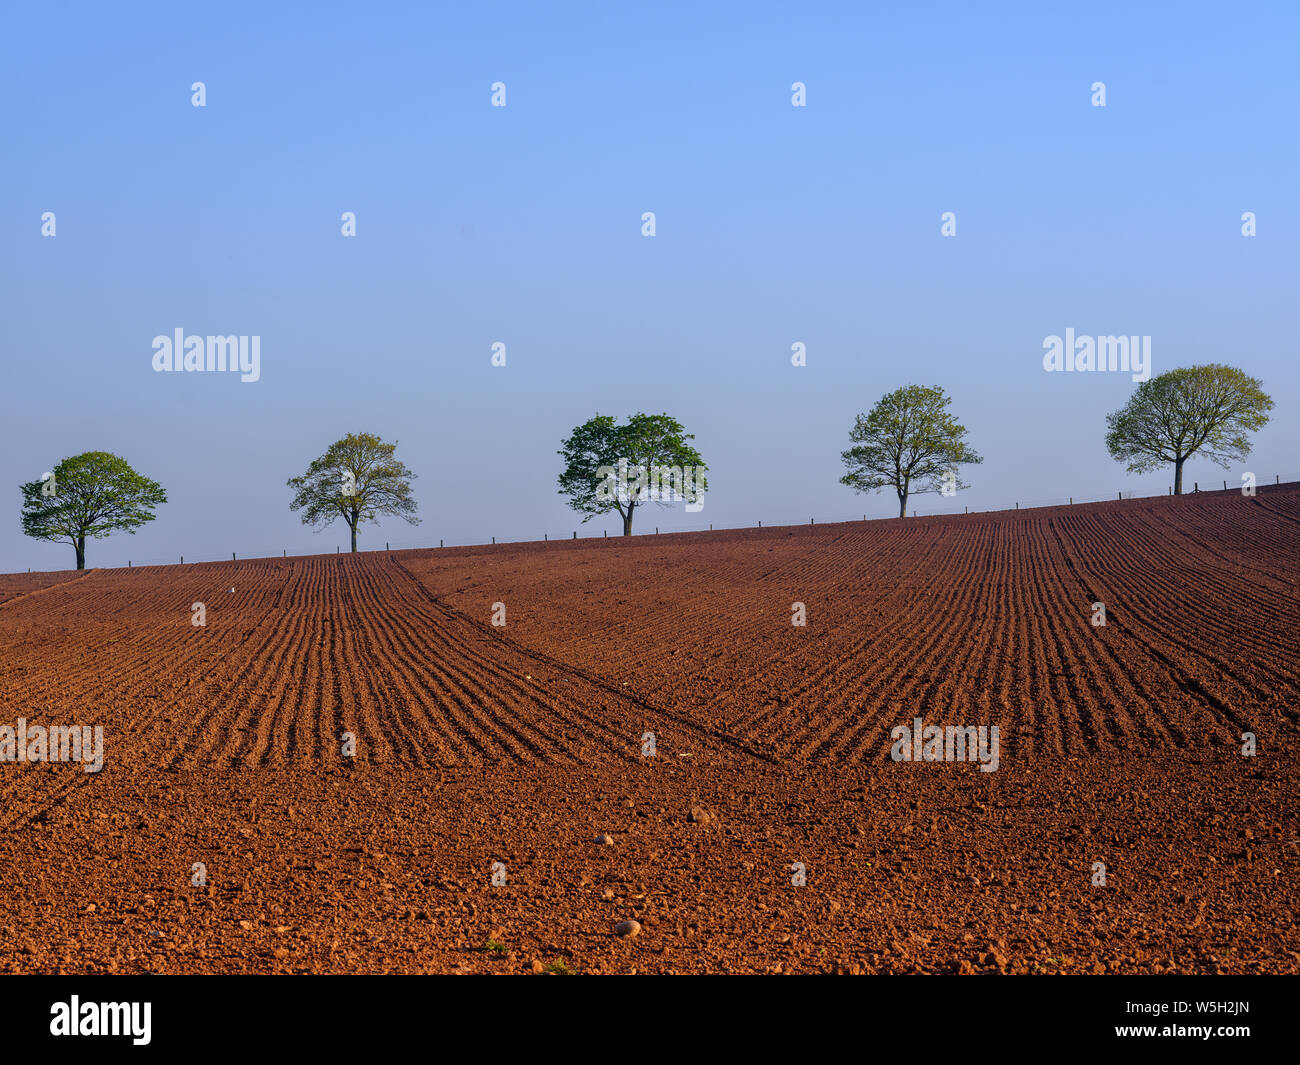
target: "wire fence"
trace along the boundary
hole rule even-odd
[[[1009,505],[972,510],[967,505],[961,509],[919,509],[909,505],[908,517],[942,517],[997,513],[1022,509],[1091,504],[1129,499],[1152,499],[1164,496],[1137,496],[1131,491],[1118,490],[1114,497],[1088,498],[1067,496],[1016,500]],[[596,534],[572,530],[568,536],[543,533],[543,539],[490,537],[490,541],[472,540],[448,543],[443,537],[437,543],[384,541],[383,552],[496,546],[597,539],[622,539],[621,531],[612,536],[607,528]],[[196,556],[182,555],[128,560],[126,567],[92,567],[106,569],[172,565],[185,565],[226,561],[268,560],[319,556],[329,552],[316,549],[295,550],[291,555],[286,546],[226,554]],[[751,526],[731,526],[715,528],[710,522],[707,529],[681,529],[666,531],[662,535],[697,535],[707,532],[724,532],[766,528],[783,528],[818,524],[817,516],[810,516],[805,523],[802,519],[770,521],[758,520]],[[1202,485],[1196,480],[1183,494],[1190,495],[1212,492],[1243,491],[1243,486],[1234,485],[1230,488],[1226,479]],[[838,524],[858,521],[891,520],[888,516],[873,518],[864,513],[860,518],[852,514],[825,520],[820,524]],[[634,530],[638,536],[660,535],[660,527],[644,527]],[[358,551],[372,553],[382,549],[367,544]],[[345,554],[341,542],[336,545],[336,554]],[[55,572],[59,570],[34,570],[30,568],[26,572]],[[1280,475],[1275,475],[1274,487],[1281,484]],[[1170,484],[1167,494],[1172,496],[1174,487]],[[1266,482],[1260,482],[1259,487],[1270,487]]]

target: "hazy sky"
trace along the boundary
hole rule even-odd
[[[171,500],[145,530],[88,545],[89,565],[347,548],[343,524],[316,536],[289,511],[286,481],[346,431],[378,432],[416,472],[421,527],[390,520],[362,532],[362,548],[616,532],[617,515],[582,526],[556,490],[561,439],[590,415],[670,412],[686,425],[710,468],[710,493],[700,514],[652,508],[638,515],[638,532],[893,515],[893,493],[859,496],[837,482],[853,416],[904,383],[942,384],[984,460],[959,498],[917,497],[920,513],[1165,491],[1172,475],[1130,476],[1105,453],[1105,419],[1136,387],[1127,373],[1046,374],[1042,342],[1053,333],[1151,335],[1153,370],[1225,360],[1259,377],[1278,405],[1247,466],[1265,480],[1300,478],[1300,376],[1294,339],[1300,238],[1296,5],[1019,5],[608,4],[308,5],[8,5],[0,52],[3,385],[0,468],[11,517],[0,525],[0,570],[69,568],[73,550],[21,536],[19,485],[81,450],[112,450],[164,485]],[[175,331],[261,337],[261,377],[153,372],[153,337]],[[1194,459],[1184,475],[1205,485],[1240,476]],[[357,236],[341,236],[342,212],[355,211]],[[1256,213],[1258,236],[1241,236],[1244,211]],[[807,107],[791,106],[793,82],[805,82]],[[205,82],[206,107],[191,106],[193,82]],[[506,344],[507,366],[490,365],[493,343]],[[807,366],[790,365],[793,343],[806,344]],[[644,211],[656,213],[657,235],[641,236]],[[492,83],[506,84],[506,107],[492,107]],[[42,213],[55,212],[56,237],[42,236]],[[946,211],[956,214],[956,237],[939,233]],[[1096,81],[1106,84],[1106,107],[1091,105]]]

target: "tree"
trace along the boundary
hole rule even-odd
[[[121,457],[103,451],[92,451],[63,460],[41,479],[19,486],[23,496],[21,521],[23,533],[34,538],[54,542],[69,542],[75,549],[77,570],[85,569],[85,544],[87,537],[101,539],[116,531],[134,533],[135,529],[155,518],[153,508],[167,501],[165,492],[159,484],[139,474]]]
[[[1221,364],[1208,364],[1172,370],[1141,383],[1123,409],[1108,414],[1106,445],[1113,459],[1127,462],[1128,472],[1145,473],[1169,462],[1174,465],[1174,494],[1182,495],[1182,474],[1185,461],[1196,453],[1227,469],[1231,460],[1243,460],[1252,450],[1247,434],[1266,425],[1274,401],[1264,392],[1259,381],[1236,368]]]
[[[289,508],[294,511],[303,510],[302,522],[321,531],[339,517],[344,519],[351,531],[351,552],[357,552],[358,528],[363,521],[375,521],[379,514],[396,515],[414,526],[421,520],[413,515],[417,508],[412,498],[410,481],[417,476],[395,457],[397,442],[386,443],[372,433],[350,434],[331,445],[325,453],[311,463],[304,475],[289,479],[287,484],[296,491]]]
[[[665,414],[653,415],[637,413],[623,426],[618,426],[613,417],[597,415],[575,429],[558,453],[566,465],[558,480],[561,495],[569,495],[571,508],[584,514],[583,523],[600,514],[615,510],[623,518],[623,535],[631,536],[635,509],[652,501],[664,507],[680,499],[696,509],[702,506],[700,499],[707,488],[706,467],[699,453],[687,442],[694,439],[677,420]]]
[[[964,442],[967,430],[952,418],[947,409],[951,401],[941,388],[909,385],[884,396],[866,416],[859,414],[849,435],[854,446],[840,454],[847,471],[840,481],[862,493],[893,486],[899,499],[899,517],[905,517],[909,495],[942,491],[946,496],[968,487],[958,476],[959,464],[979,464],[984,460]]]

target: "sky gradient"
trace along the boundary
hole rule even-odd
[[[556,491],[561,440],[592,414],[670,413],[685,424],[711,471],[705,508],[638,512],[637,533],[893,515],[893,492],[862,496],[838,483],[853,417],[902,384],[943,385],[984,464],[963,472],[973,487],[956,498],[914,497],[920,514],[1165,492],[1173,474],[1130,475],[1105,452],[1105,417],[1132,394],[1130,375],[1044,373],[1043,338],[1062,333],[1151,335],[1153,372],[1221,360],[1259,377],[1277,405],[1248,462],[1228,472],[1194,457],[1185,481],[1300,480],[1300,376],[1293,337],[1300,249],[1297,8],[1288,4],[1218,6],[1026,5],[564,5],[496,5],[143,6],[11,5],[0,52],[0,110],[7,150],[0,176],[5,404],[0,469],[13,511],[0,526],[0,571],[70,568],[73,549],[22,536],[18,486],[82,450],[111,450],[166,487],[170,500],[141,532],[88,543],[88,566],[347,549],[345,525],[314,535],[289,509],[287,481],[346,432],[377,432],[417,474],[418,528],[393,519],[362,529],[361,548],[617,533],[617,514],[583,524]],[[152,338],[175,331],[261,336],[261,377],[153,372]],[[342,212],[356,212],[357,237],[340,235]],[[791,107],[793,82],[807,84],[807,107]],[[656,212],[657,236],[641,236],[642,212]],[[1244,211],[1256,213],[1258,236],[1241,236]],[[491,107],[492,83],[505,83],[507,107]],[[57,236],[41,236],[42,213],[56,213]],[[940,236],[945,211],[956,213],[957,236]],[[206,107],[191,106],[193,82],[206,83]],[[1091,106],[1095,81],[1106,83],[1107,107]],[[793,343],[806,344],[807,366],[790,365]],[[491,366],[493,343],[506,344],[507,366]]]

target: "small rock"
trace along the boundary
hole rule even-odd
[[[702,807],[698,806],[692,806],[688,814],[687,820],[692,823],[701,824],[706,824],[712,820],[712,815]]]
[[[633,937],[637,935],[641,932],[642,928],[641,924],[635,920],[626,920],[621,922],[616,926],[615,930],[618,935],[628,937]]]
[[[602,833],[593,840],[596,844],[605,845],[611,845],[615,843],[615,840],[613,836],[607,833]]]
[[[531,963],[530,970],[534,973],[540,974],[544,972],[544,965],[540,960],[534,959]]]

